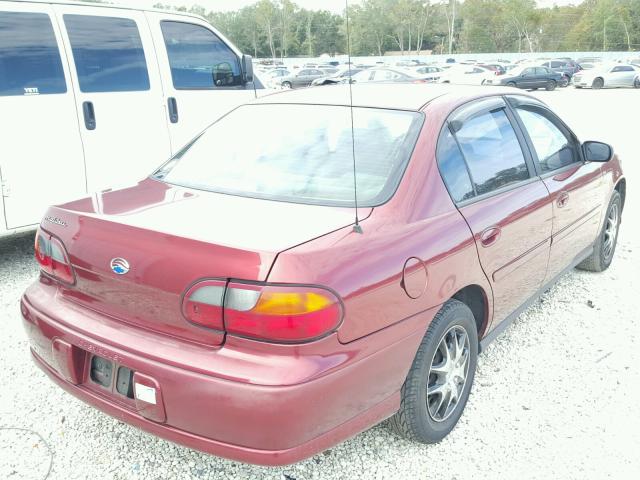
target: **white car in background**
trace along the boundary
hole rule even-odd
[[[590,88],[597,89],[606,88],[629,87],[640,88],[640,68],[633,65],[617,64],[600,65],[592,69],[580,71],[573,76],[573,84],[575,88]]]
[[[467,64],[458,64],[450,68],[443,72],[438,81],[438,83],[445,83],[469,85],[483,85],[488,78],[493,78],[495,75],[491,70],[477,65]]]

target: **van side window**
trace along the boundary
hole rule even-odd
[[[480,114],[465,121],[455,134],[468,166],[478,196],[512,184],[526,180],[530,177],[527,165],[519,142],[515,132],[504,110],[500,108]]]
[[[174,89],[206,89],[230,87],[236,87],[242,85],[242,77],[238,57],[227,45],[210,30],[202,26],[189,23],[173,21],[161,21],[161,27],[169,59]]]
[[[144,91],[150,89],[150,84],[146,61],[141,39],[136,22],[127,18],[66,14],[64,18],[72,49],[81,91],[86,93],[105,92]]]
[[[61,58],[50,18],[46,13],[0,12],[0,96],[7,96],[66,93],[67,89]]]

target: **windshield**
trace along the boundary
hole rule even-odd
[[[209,191],[265,199],[332,206],[354,206],[354,174],[353,151],[355,147],[358,206],[375,206],[386,202],[397,188],[414,147],[423,118],[422,113],[370,108],[353,108],[354,143],[352,140],[352,126],[349,106],[277,104],[257,104],[239,107],[215,123],[156,172],[153,176],[168,183]]]

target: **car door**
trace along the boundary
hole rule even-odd
[[[86,161],[88,190],[94,191],[133,183],[145,177],[170,156],[169,138],[162,105],[162,90],[154,48],[144,13],[132,10],[60,4],[54,6],[63,34],[67,56],[70,60],[81,133]]]
[[[69,69],[62,45],[61,37],[50,5],[18,2],[1,2],[0,7],[0,147],[0,177],[4,207],[4,222],[8,230],[39,223],[47,206],[82,196],[86,191],[85,166],[76,108]]]
[[[468,190],[455,198],[460,212],[466,220],[475,240],[481,265],[492,287],[494,300],[494,322],[500,322],[537,292],[546,276],[552,225],[552,208],[547,188],[535,174],[525,141],[518,129],[514,128],[514,119],[502,97],[493,97],[465,105],[452,114],[448,122],[449,148],[463,160],[464,168],[459,167],[456,175],[444,173],[455,169],[440,167],[450,192]],[[459,187],[469,183],[470,188]]]
[[[636,71],[633,67],[625,65],[621,65],[613,68],[610,75],[612,80],[610,84],[612,86],[632,86],[636,75]]]
[[[531,98],[512,96],[509,100],[521,124],[533,158],[536,171],[549,191],[553,207],[553,232],[550,258],[546,281],[552,280],[568,266],[578,255],[591,247],[598,233],[601,219],[602,208],[606,191],[599,163],[585,163],[578,140],[565,124],[543,104]]]
[[[174,15],[168,12],[145,12],[154,41],[164,92],[164,96],[161,102],[170,136],[172,153],[176,153],[196,135],[220,117],[237,106],[252,100],[256,96],[270,91],[263,88],[254,91],[254,83],[245,83],[240,68],[241,54],[229,41],[206,22],[195,17]]]
[[[523,70],[517,83],[519,87],[524,88],[534,88],[536,81],[536,73],[535,68],[531,67]]]

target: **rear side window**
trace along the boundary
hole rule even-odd
[[[204,27],[189,23],[170,21],[161,21],[161,27],[168,55],[174,88],[179,89],[205,89],[231,87],[242,85],[242,79],[238,57],[227,45],[210,30]]]
[[[516,110],[524,125],[530,137],[535,150],[540,168],[543,173],[553,171],[576,162],[579,158],[573,146],[573,143],[553,122],[534,107],[526,106],[518,106]]]
[[[65,93],[67,89],[60,54],[51,21],[48,15],[41,13],[0,12],[0,96],[6,96]]]
[[[439,169],[449,192],[452,198],[455,202],[461,202],[472,198],[474,194],[473,188],[465,162],[464,158],[459,148],[455,139],[447,127],[442,132],[438,146],[437,156]]]
[[[64,18],[72,49],[81,91],[87,93],[137,91],[149,90],[150,85],[145,56],[138,28],[134,20],[125,18],[67,14]]]
[[[465,121],[455,134],[469,169],[476,193],[482,195],[529,178],[529,173],[521,147],[514,130],[504,110],[501,108],[480,114]]]

